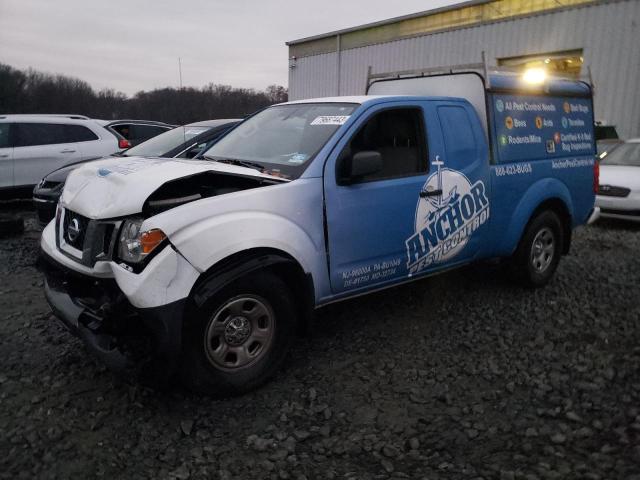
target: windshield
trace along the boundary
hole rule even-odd
[[[241,163],[263,169],[269,173],[287,178],[298,178],[316,155],[339,127],[346,122],[357,105],[353,104],[324,103],[319,104],[306,103],[275,106],[264,110],[240,125],[204,153],[205,158],[214,160]]]
[[[621,144],[610,152],[599,161],[603,165],[611,165],[640,166],[640,142],[636,143],[627,143]]]
[[[125,151],[122,155],[127,156],[161,157],[177,147],[188,141],[192,138],[212,128],[205,126],[180,126],[152,138],[140,144]]]

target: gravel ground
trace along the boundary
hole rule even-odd
[[[162,394],[122,380],[91,360],[82,345],[53,320],[43,298],[41,278],[34,267],[39,234],[31,212],[21,210],[29,219],[24,236],[0,241],[0,478],[252,479],[379,478],[458,479],[640,479],[640,228],[622,223],[604,223],[576,231],[572,254],[564,258],[553,282],[543,290],[527,291],[510,284],[497,267],[473,267],[319,310],[310,336],[300,339],[284,371],[259,391],[234,399],[215,401],[176,389]]]

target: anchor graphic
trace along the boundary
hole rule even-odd
[[[454,186],[449,192],[447,196],[443,198],[442,167],[444,163],[437,154],[436,158],[431,164],[437,166],[437,170],[436,174],[437,178],[437,191],[441,193],[434,196],[425,196],[426,200],[435,208],[428,215],[427,219],[430,223],[432,219],[440,216],[440,212],[453,203],[459,198],[459,194],[457,192],[457,186]],[[423,191],[427,193],[428,189]]]

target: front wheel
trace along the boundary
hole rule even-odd
[[[552,211],[544,211],[535,217],[528,225],[517,249],[512,258],[512,271],[519,281],[528,287],[536,288],[546,285],[550,280],[558,266],[562,250],[562,226],[559,217]]]
[[[217,397],[240,394],[256,388],[274,375],[282,363],[292,340],[295,323],[295,309],[290,291],[279,277],[269,272],[257,272],[235,281],[217,292],[213,293],[195,313],[194,318],[186,320],[183,348],[182,377],[188,387],[195,391]]]

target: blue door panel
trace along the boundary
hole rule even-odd
[[[395,283],[471,260],[476,257],[483,243],[481,239],[488,227],[490,214],[489,201],[490,197],[489,170],[486,142],[474,112],[466,102],[440,101],[425,101],[419,103],[423,109],[427,133],[429,171],[421,175],[338,187],[334,176],[336,158],[352,136],[371,115],[382,108],[373,107],[351,129],[334,151],[325,168],[325,187],[331,287],[334,294],[354,293]],[[456,135],[442,135],[443,122],[446,128],[456,128]],[[421,196],[421,192],[436,190],[435,195]],[[458,134],[468,135],[465,142],[459,140]]]
[[[337,157],[358,130],[375,114],[390,108],[424,108],[424,104],[398,102],[373,106],[364,113],[336,146],[325,167],[325,191],[331,288],[336,294],[370,288],[406,277],[406,264],[405,239],[410,235],[413,228],[415,204],[426,178],[426,173],[413,176],[343,186],[337,185],[335,175]]]

